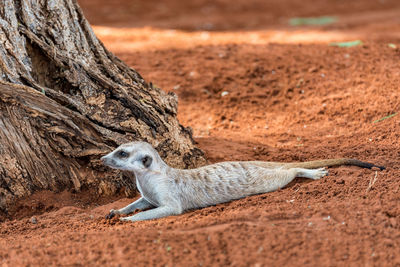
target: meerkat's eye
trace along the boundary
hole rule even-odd
[[[147,155],[143,157],[142,160],[143,165],[147,168],[151,165],[152,161],[152,157],[151,157]]]
[[[120,158],[126,158],[130,155],[128,153],[122,150],[120,150],[119,152],[118,150],[117,156]]]

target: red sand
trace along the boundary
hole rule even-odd
[[[99,37],[114,53],[142,74],[145,79],[168,91],[173,91],[179,95],[179,121],[193,128],[195,138],[211,162],[233,160],[299,161],[338,157],[352,157],[388,166],[386,171],[379,172],[352,167],[331,168],[329,177],[316,181],[297,179],[287,187],[276,192],[255,196],[162,219],[135,223],[122,223],[115,219],[107,222],[104,218],[109,209],[125,206],[132,199],[102,198],[66,192],[59,194],[43,192],[21,202],[14,218],[0,224],[0,262],[5,266],[32,265],[193,266],[400,266],[400,114],[379,122],[374,121],[400,111],[400,5],[398,1],[353,1],[269,0],[207,1],[129,1],[81,0],[84,11]],[[333,25],[291,27],[286,23],[292,16],[336,15],[340,20]],[[330,47],[330,41],[349,41],[361,39],[364,45],[348,48]],[[389,47],[390,42],[398,48]]]

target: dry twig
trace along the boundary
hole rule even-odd
[[[376,170],[375,175],[374,177],[370,179],[369,184],[366,190],[366,192],[369,192],[372,188],[372,187],[375,183],[377,180],[377,176],[378,172]]]

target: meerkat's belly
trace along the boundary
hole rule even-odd
[[[193,171],[186,171],[185,174],[190,176],[177,186],[183,209],[189,209],[203,207],[222,203],[252,195],[276,190],[275,181],[280,178],[276,174],[276,170],[264,168],[258,166],[248,165],[232,162],[211,165]]]

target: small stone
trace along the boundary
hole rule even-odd
[[[30,218],[30,222],[33,224],[37,224],[38,222],[36,218],[36,216],[35,218],[34,216]]]
[[[194,78],[199,74],[195,71],[191,71],[189,74],[190,77]]]
[[[331,219],[332,218],[328,215],[327,217],[322,217],[324,218],[322,219],[326,221]]]
[[[223,91],[221,94],[222,98],[223,97],[229,94],[229,92],[227,91]]]

